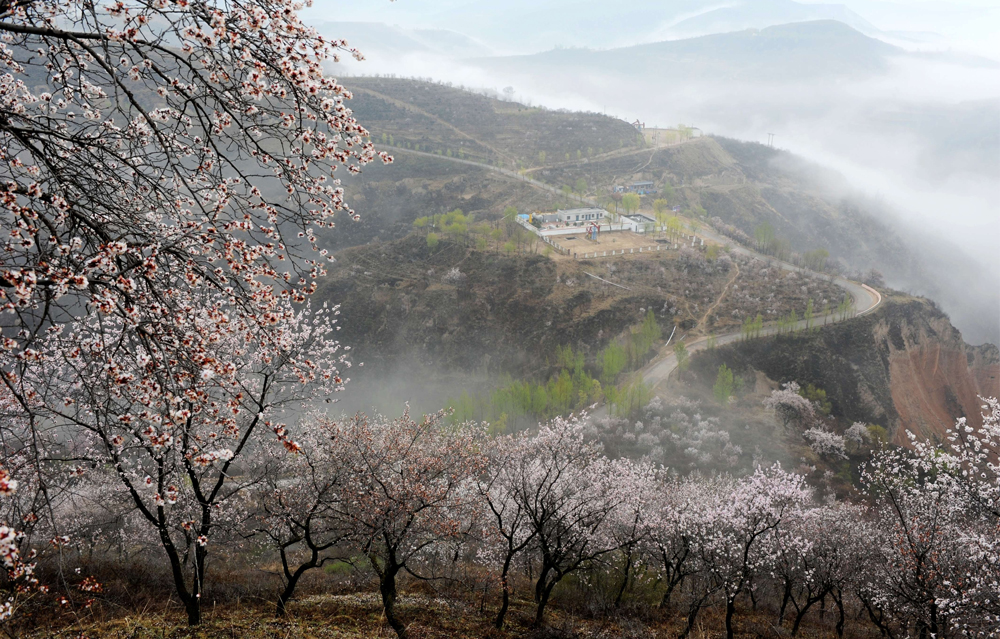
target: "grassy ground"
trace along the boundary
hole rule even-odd
[[[81,637],[117,639],[365,639],[396,636],[384,622],[376,594],[366,593],[343,595],[315,595],[294,603],[288,618],[276,618],[271,607],[260,604],[235,604],[206,611],[204,624],[195,628],[185,626],[181,611],[176,609],[154,612],[140,612],[106,619],[98,607],[92,616],[73,623],[65,623],[22,636],[34,638],[49,637],[63,639]],[[554,607],[548,611],[546,628],[530,628],[531,602],[515,601],[509,616],[510,625],[501,631],[492,627],[492,605],[480,610],[478,604],[424,595],[410,595],[399,598],[398,609],[412,639],[446,639],[468,637],[499,639],[510,637],[604,639],[618,638],[627,639],[676,637],[683,622],[680,614],[624,614],[595,616],[586,614],[574,614]],[[775,627],[773,613],[744,612],[737,617],[737,637],[771,638],[788,637],[789,630]],[[708,610],[691,634],[692,639],[709,639],[724,635],[722,618]],[[822,623],[805,626],[798,635],[804,639],[824,639],[836,636],[832,629]],[[845,639],[859,639],[871,636],[864,627],[848,624]]]

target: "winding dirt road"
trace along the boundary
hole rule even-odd
[[[882,303],[882,296],[874,289],[861,283],[835,276],[831,282],[845,290],[852,300],[851,312],[847,314],[847,319],[872,312]],[[642,377],[643,381],[656,391],[677,367],[677,361],[672,344],[662,346],[656,357],[638,372]],[[784,270],[819,275],[812,271],[777,259],[762,255],[744,247],[737,245],[726,238],[703,228],[699,233],[709,239],[729,246],[732,252],[763,260]],[[684,344],[691,355],[707,347],[708,337],[701,337]],[[731,343],[742,339],[742,331],[736,331],[716,337],[717,346]],[[812,321],[814,326],[839,321],[840,314],[834,313],[826,316],[821,315],[814,317]],[[778,333],[778,326],[765,326],[761,332],[761,337]],[[806,320],[801,320],[794,325],[795,330],[806,329]]]

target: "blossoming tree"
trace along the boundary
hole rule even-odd
[[[50,337],[41,348],[44,366],[29,369],[23,381],[48,407],[48,419],[74,432],[73,457],[109,476],[106,490],[123,492],[142,520],[155,534],[166,555],[179,599],[185,606],[190,624],[199,622],[206,559],[213,530],[242,518],[243,490],[270,474],[282,455],[301,449],[281,419],[285,406],[298,407],[342,389],[341,367],[347,367],[346,353],[332,337],[336,330],[335,309],[295,310],[285,301],[287,316],[266,331],[266,340],[253,327],[229,318],[226,332],[216,330],[221,312],[209,299],[192,300],[184,314],[166,317],[157,329],[156,347],[151,347],[124,322],[98,315]],[[122,344],[121,355],[112,357],[105,347],[113,339]],[[193,555],[194,561],[187,567],[183,557]]]
[[[774,411],[781,420],[783,427],[788,428],[790,424],[804,429],[815,421],[815,408],[810,401],[799,394],[800,387],[795,381],[784,383],[781,389],[773,391],[771,395],[763,401],[763,405],[767,408]]]
[[[419,577],[417,562],[438,546],[467,534],[473,520],[477,495],[472,481],[484,467],[484,459],[479,449],[480,430],[471,426],[452,431],[442,425],[443,412],[430,415],[417,422],[407,412],[396,420],[360,415],[327,425],[336,432],[344,471],[341,495],[332,508],[347,530],[352,547],[366,558],[377,576],[386,620],[401,639],[407,636],[406,627],[396,615],[397,579],[403,571]]]
[[[511,498],[525,514],[524,523],[533,539],[529,549],[538,569],[534,595],[536,606],[535,625],[541,625],[553,588],[566,576],[619,549],[622,541],[613,535],[611,528],[617,511],[635,512],[629,505],[641,497],[628,477],[641,478],[645,473],[631,469],[629,461],[612,462],[602,454],[599,444],[588,441],[584,434],[585,426],[579,417],[569,419],[557,418],[540,428],[538,434],[530,439],[530,450],[504,478]]]
[[[693,523],[699,527],[698,557],[704,568],[708,588],[718,591],[724,597],[726,635],[730,639],[734,636],[733,620],[737,598],[753,585],[754,581],[767,574],[774,561],[768,541],[791,514],[805,505],[811,498],[811,491],[807,488],[803,477],[783,471],[778,465],[768,469],[758,468],[755,473],[734,482],[731,490],[715,494],[723,500],[713,503],[714,508],[705,510],[701,521]]]
[[[361,57],[342,41],[327,41],[299,20],[299,4],[288,0],[125,0],[96,4],[74,0],[0,4],[0,106],[0,236],[0,379],[35,428],[39,417],[79,429],[86,459],[109,464],[135,507],[159,535],[191,624],[199,621],[205,550],[222,504],[238,491],[229,478],[236,457],[256,447],[264,426],[283,448],[295,445],[270,413],[295,395],[294,385],[339,387],[341,377],[319,330],[290,304],[304,302],[322,273],[325,252],[316,246],[316,230],[331,227],[337,215],[358,218],[345,202],[336,170],[357,173],[366,162],[392,159],[375,149],[345,103],[352,95],[324,72],[324,64],[345,52]],[[179,548],[194,544],[193,576],[183,575]]]

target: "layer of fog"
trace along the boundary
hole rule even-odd
[[[927,50],[951,50],[1000,59],[1000,41],[996,36],[1000,28],[1000,7],[995,0],[954,0],[950,2],[935,0],[886,1],[882,0],[840,0],[848,7],[882,29],[885,39],[891,41],[894,34],[906,34],[906,38],[898,38],[893,43],[912,48]],[[804,2],[824,2],[827,0],[800,0]],[[919,35],[927,36],[923,41],[918,40]]]

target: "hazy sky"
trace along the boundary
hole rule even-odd
[[[526,31],[541,30],[552,34],[543,48],[551,48],[554,44],[599,47],[609,40],[615,44],[630,34],[621,32],[608,33],[597,27],[590,33],[557,34],[560,20],[580,19],[607,9],[605,3],[558,0],[505,0],[499,3],[491,0],[359,0],[349,3],[331,0],[315,0],[314,7],[305,11],[306,15],[316,20],[381,22],[407,27],[451,29],[475,36],[486,36],[494,47],[504,48],[504,35],[490,37],[489,24],[513,19],[518,29]],[[844,0],[840,3],[804,0],[799,0],[800,4],[839,4],[847,7],[883,31],[927,32],[942,36],[942,40],[926,44],[937,48],[948,48],[1000,58],[1000,0],[899,0],[890,2],[882,0]],[[689,16],[710,9],[746,3],[740,0],[622,0],[614,4],[616,12],[639,10],[651,25],[666,17]],[[595,23],[604,27],[598,15],[594,15]],[[770,3],[774,0],[747,0],[751,4],[758,1]],[[634,22],[625,28],[630,31],[636,31]]]

